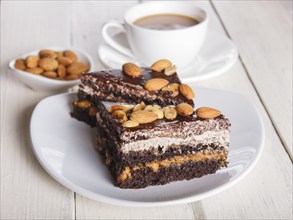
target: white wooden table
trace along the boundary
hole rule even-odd
[[[95,59],[96,69],[103,68],[97,57],[97,49],[101,41],[100,25],[110,19],[120,19],[128,8],[141,2],[137,1],[75,1],[71,2],[61,1],[1,1],[1,166],[1,219],[292,219],[292,77],[292,1],[215,1],[199,1],[195,3],[207,10],[211,17],[210,28],[215,29],[229,36],[236,43],[240,54],[237,63],[224,75],[206,81],[196,82],[198,86],[228,90],[248,96],[259,109],[264,120],[266,137],[264,151],[259,162],[247,177],[230,189],[205,200],[185,205],[149,208],[128,208],[109,205],[88,199],[62,186],[47,174],[41,167],[32,152],[29,136],[29,120],[35,105],[42,99],[53,94],[35,92],[14,78],[8,69],[8,62],[12,59],[33,50],[50,46],[73,46],[83,48]]]

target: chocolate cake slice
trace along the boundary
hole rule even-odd
[[[148,104],[157,104],[162,106],[171,105],[175,105],[184,102],[188,103],[193,106],[194,105],[192,99],[188,99],[182,94],[178,92],[178,87],[173,89],[169,86],[176,85],[180,86],[181,82],[176,73],[169,76],[165,75],[164,72],[158,72],[154,71],[149,68],[141,68],[141,75],[136,77],[132,77],[126,74],[121,70],[103,70],[98,72],[84,73],[81,78],[81,83],[78,90],[78,98],[81,100],[88,99],[95,103],[100,100],[109,101],[115,101],[129,103],[138,103],[142,101]],[[149,92],[145,87],[145,83],[151,79],[156,79],[162,79],[167,81],[165,88],[154,90],[150,89]]]
[[[97,149],[105,157],[105,161],[111,172],[116,186],[123,188],[142,188],[153,185],[162,185],[173,181],[188,180],[201,177],[205,175],[214,173],[219,169],[228,165],[227,158],[229,145],[230,123],[218,110],[206,107],[200,108],[194,111],[193,99],[195,95],[189,86],[181,83],[176,73],[176,68],[167,60],[159,60],[149,68],[142,68],[130,63],[124,64],[122,70],[108,70],[83,74],[78,92],[78,98],[73,104],[72,116],[91,125],[97,127]]]
[[[202,108],[194,112],[192,106],[185,104],[180,104],[176,106],[171,106],[163,107],[156,105],[145,105],[141,103],[134,106],[110,102],[102,101],[97,103],[97,119],[98,139],[97,148],[105,158],[106,164],[109,168],[113,176],[115,185],[121,188],[142,188],[153,185],[162,185],[173,181],[188,180],[210,174],[227,165],[227,159],[229,143],[229,134],[230,122],[219,111],[209,108]]]
[[[78,99],[73,104],[73,110],[71,114],[73,117],[88,124],[93,127],[95,126],[95,118],[91,115],[89,115],[90,108],[93,108],[97,102],[101,100],[108,101],[113,101],[129,103],[136,103],[143,102],[147,104],[157,104],[163,106],[180,104],[184,102],[194,106],[193,99],[195,95],[192,90],[188,85],[182,84],[175,71],[166,75],[165,71],[156,71],[149,68],[141,68],[133,64],[128,63],[123,66],[123,70],[105,70],[97,72],[88,73],[84,73],[81,78],[81,83],[78,90]],[[128,66],[139,70],[139,74],[135,75],[129,74],[126,70],[133,70]],[[91,103],[85,107],[84,102]]]

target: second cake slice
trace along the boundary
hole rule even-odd
[[[145,105],[141,103],[135,106],[109,102],[99,102],[97,106],[98,110],[97,117],[98,141],[97,146],[98,150],[105,156],[106,164],[110,169],[116,185],[122,188],[143,188],[152,185],[159,185],[168,183],[173,181],[194,179],[208,174],[215,173],[219,168],[226,167],[229,143],[230,124],[229,120],[222,115],[216,110],[208,108],[202,109],[209,114],[203,118],[199,117],[190,105],[186,104],[180,104],[176,106],[161,107],[157,105]]]

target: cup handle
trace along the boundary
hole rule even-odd
[[[106,43],[119,52],[129,57],[130,58],[134,59],[135,56],[134,55],[131,50],[123,46],[119,43],[114,40],[108,33],[108,29],[111,28],[115,28],[118,30],[118,34],[120,32],[126,33],[126,31],[123,23],[119,21],[109,21],[102,26],[102,36]]]

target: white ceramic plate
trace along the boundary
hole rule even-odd
[[[43,100],[37,105],[32,115],[30,126],[30,131],[33,149],[37,158],[45,170],[56,180],[68,188],[80,194],[95,200],[117,205],[128,206],[154,206],[178,204],[192,202],[206,198],[222,191],[232,186],[247,174],[255,165],[261,154],[264,143],[264,131],[261,118],[256,108],[245,98],[237,94],[222,91],[196,88],[197,94],[196,107],[203,106],[211,106],[221,110],[223,114],[230,118],[232,124],[232,128],[230,150],[228,159],[229,163],[228,167],[210,175],[188,181],[175,182],[161,186],[153,186],[142,189],[122,189],[114,187],[110,173],[103,163],[101,158],[94,148],[95,142],[95,130],[83,123],[71,118],[70,114],[72,101],[75,99],[76,94],[63,94],[50,97]]]
[[[217,31],[213,30],[208,30],[207,35],[205,42],[200,51],[197,58],[190,67],[183,69],[178,66],[178,74],[183,82],[187,82],[198,81],[208,79],[219,75],[224,73],[233,66],[236,61],[238,57],[238,52],[236,47],[232,41],[227,37],[223,34]],[[137,64],[141,66],[146,66],[144,63],[137,60],[134,60],[120,53],[109,46],[105,43],[103,43],[99,46],[98,53],[99,57],[101,61],[106,67],[116,69],[121,69],[122,65],[127,62],[132,62]],[[125,36],[122,32],[112,37],[126,47],[129,48],[129,45]]]

